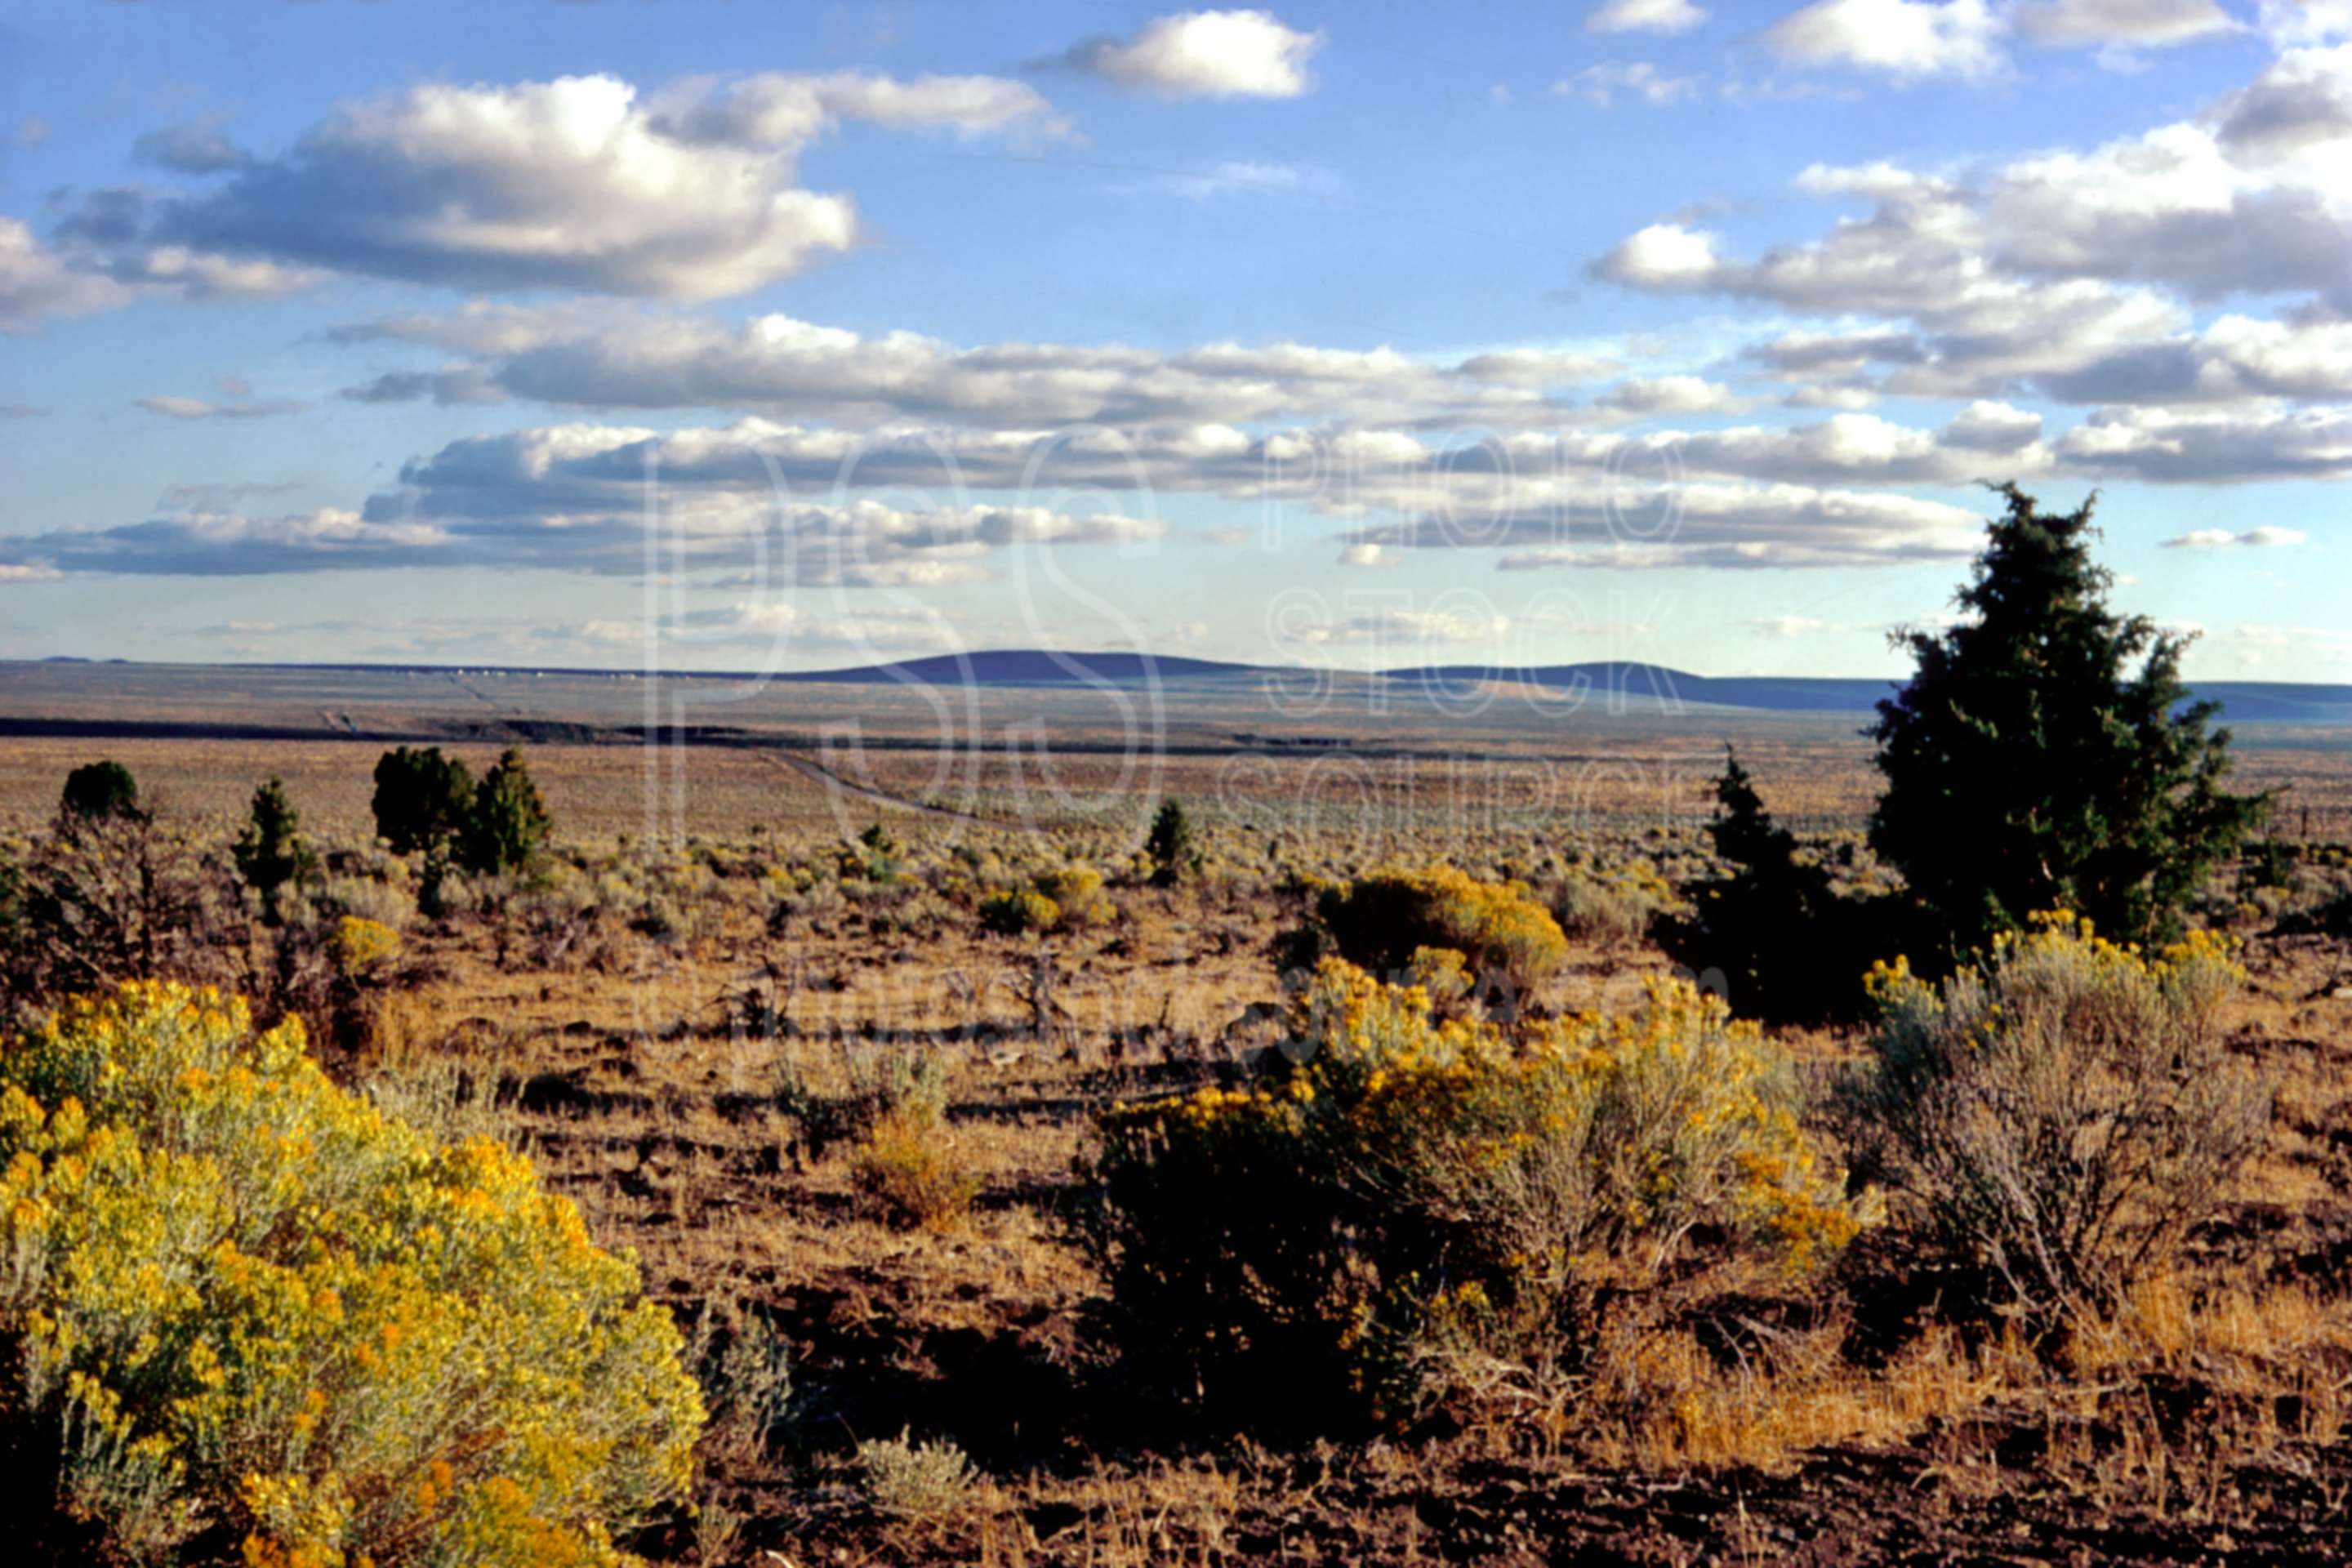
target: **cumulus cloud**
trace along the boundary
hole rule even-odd
[[[1690,567],[1743,569],[1874,566],[1964,559],[1981,546],[1982,520],[1960,508],[1899,495],[1827,489],[1806,486],[1686,483],[1658,486],[1619,486],[1605,493],[1597,521],[1586,522],[1549,509],[1507,514],[1469,533],[1444,518],[1361,528],[1350,539],[1401,548],[1503,548],[1497,566],[1507,572],[1572,567],[1614,569]]]
[[[644,571],[647,548],[643,498],[636,485],[593,468],[602,436],[576,429],[540,432],[537,445],[444,457],[475,465],[469,479],[373,498],[361,511],[330,509],[277,517],[194,510],[114,528],[0,537],[0,562],[58,572],[216,576],[392,567],[506,566],[626,574]],[[750,478],[715,476],[672,489],[658,523],[657,545],[665,565],[710,573],[719,581],[849,587],[927,586],[986,580],[990,555],[1016,545],[1134,545],[1161,537],[1158,520],[1110,513],[1071,516],[1035,507],[945,506],[906,510],[869,500],[826,505],[780,500]]]
[[[227,173],[226,182],[199,194],[98,193],[69,223],[120,282],[179,281],[216,293],[279,291],[331,272],[489,291],[553,289],[692,300],[742,293],[794,272],[817,255],[846,249],[858,236],[851,200],[798,185],[797,154],[834,125],[849,119],[894,127],[944,127],[966,133],[1059,128],[1043,97],[1021,82],[984,77],[927,77],[911,81],[847,73],[802,77],[772,73],[728,81],[695,78],[645,99],[630,82],[604,75],[504,85],[430,83],[382,98],[343,104],[278,157],[253,157],[194,130],[157,132],[142,144],[142,155],[184,173]]]
[[[0,333],[18,334],[34,331],[49,321],[115,307],[129,299],[128,291],[111,279],[77,269],[35,237],[28,226],[16,219],[0,217]]]
[[[1782,58],[1798,63],[1838,65],[1881,72],[1906,80],[1941,76],[1984,78],[2002,70],[2007,63],[1999,45],[2004,23],[1984,0],[1819,0],[1782,19],[1766,34],[1768,45]]]
[[[1869,204],[1818,237],[1739,257],[1715,234],[1680,220],[1638,229],[1591,265],[1594,278],[1656,294],[1717,294],[1863,322],[1829,332],[1788,332],[1747,353],[1795,381],[1851,385],[1867,370],[1885,373],[1876,389],[1908,395],[2000,396],[2029,389],[2074,402],[2219,401],[2258,396],[2338,398],[2352,374],[2352,342],[2338,331],[2352,294],[2352,45],[2290,52],[2197,116],[2085,152],[2057,148],[1969,174],[1916,171],[1886,163],[1806,169],[1798,184],[1811,194]],[[2277,321],[2231,314],[2192,331],[2187,300],[2299,291],[2315,296],[2317,305]]]
[[[2148,408],[2102,409],[2067,432],[2057,444],[2058,459],[2068,471],[2093,477],[2159,482],[2210,484],[2297,479],[2352,478],[2352,413],[2339,407],[2299,409],[2258,406],[2208,411]]]
[[[1630,32],[1676,34],[1692,29],[1706,20],[1707,11],[1688,0],[1610,0],[1589,12],[1585,24],[1588,30],[1605,33]]]
[[[1608,374],[1614,363],[1597,355],[1519,350],[1436,363],[1384,347],[1357,351],[1297,343],[1211,343],[1174,352],[1125,346],[1016,342],[965,347],[906,331],[870,336],[777,315],[757,317],[734,331],[704,321],[556,312],[542,320],[513,311],[402,318],[344,331],[344,338],[404,341],[460,352],[489,351],[471,373],[398,373],[350,392],[365,402],[447,395],[452,387],[478,401],[487,386],[515,397],[597,408],[750,407],[771,413],[811,413],[850,426],[915,417],[1020,429],[1084,421],[1126,424],[1175,420],[1235,423],[1290,415],[1386,422],[1465,420],[1499,424],[1562,418],[1570,406],[1549,389]]]
[[[1154,19],[1132,37],[1093,38],[1070,49],[1060,63],[1106,78],[1126,89],[1165,98],[1293,98],[1308,91],[1307,64],[1323,41],[1322,33],[1296,31],[1263,10],[1184,12]]]
[[[1589,67],[1573,77],[1556,82],[1553,89],[1556,94],[1578,96],[1598,107],[1608,108],[1621,93],[1654,107],[1664,107],[1694,97],[1699,85],[1694,78],[1668,76],[1648,62],[1607,62]]]
[[[2285,47],[2327,43],[2352,37],[2352,0],[2260,0],[2258,14],[2260,26],[2276,43]]]

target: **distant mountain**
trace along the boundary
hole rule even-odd
[[[937,684],[1006,687],[1133,686],[1152,680],[1254,679],[1268,673],[1270,668],[1216,660],[1109,651],[1074,653],[1037,649],[1001,649],[921,658],[835,670],[784,673],[768,678],[787,682]]]
[[[1709,706],[1760,711],[1868,713],[1902,683],[1885,678],[1711,677],[1639,661],[1599,661],[1539,667],[1456,665],[1406,667],[1364,676],[1390,687],[1442,700],[1487,687],[1540,688],[1564,696],[1581,693],[1616,707],[1671,710],[1681,706]],[[1139,686],[1150,681],[1253,685],[1270,678],[1297,680],[1298,668],[1119,652],[1061,652],[1034,649],[997,649],[830,670],[790,673],[770,679],[809,683],[893,683],[1012,688],[1033,687]],[[2229,721],[2352,725],[2352,686],[2212,680],[2195,687],[2196,696],[2219,700]]]

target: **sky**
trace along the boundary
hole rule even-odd
[[[1044,647],[1356,667],[1643,658],[1710,675],[1895,673],[1889,629],[1947,617],[2004,479],[2069,510],[2095,490],[2116,606],[2189,632],[2192,677],[2352,682],[2352,0],[1682,0],[1177,11],[1161,5],[13,5],[0,41],[0,657],[813,669],[973,647]]]

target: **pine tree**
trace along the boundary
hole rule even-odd
[[[509,748],[478,784],[464,826],[461,847],[466,868],[478,873],[495,874],[524,867],[535,858],[551,830],[551,817],[530,774],[521,751]]]
[[[2177,931],[2182,908],[2211,868],[2262,818],[2271,797],[2226,793],[2230,731],[2208,727],[2218,704],[2189,701],[2179,666],[2189,637],[2159,632],[2145,616],[2117,616],[2105,603],[2112,576],[2091,560],[2093,497],[2073,514],[2047,514],[2013,484],[1997,487],[2008,503],[1958,601],[1964,619],[1942,634],[1908,630],[1895,639],[1917,662],[1909,685],[1879,705],[1877,764],[1887,784],[1869,829],[1874,849],[1905,874],[1914,899],[1953,957],[2039,910],[2066,909],[2089,917],[2116,940],[2156,940]]]
[[[1153,863],[1152,881],[1161,886],[1171,886],[1199,870],[1202,858],[1192,825],[1181,802],[1171,797],[1161,801],[1151,824],[1144,848]]]
[[[463,761],[445,756],[438,747],[414,749],[404,746],[383,754],[373,773],[376,788],[371,802],[379,835],[396,855],[424,851],[429,858],[437,858],[462,826],[472,807],[475,784]]]
[[[299,833],[299,815],[279,778],[272,777],[256,790],[247,823],[232,847],[236,863],[244,880],[261,897],[265,921],[275,925],[280,918],[280,895],[288,884],[298,884],[316,874],[317,859]]]

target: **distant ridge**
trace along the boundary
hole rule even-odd
[[[1781,677],[1711,677],[1642,661],[1597,661],[1527,667],[1485,664],[1410,666],[1378,671],[1336,670],[1325,667],[1258,664],[1133,652],[1000,648],[812,671],[659,670],[665,679],[761,680],[787,684],[881,685],[1049,689],[1134,689],[1156,683],[1199,690],[1225,688],[1252,692],[1277,679],[1292,689],[1303,679],[1333,677],[1437,702],[1458,702],[1481,688],[1500,692],[1529,689],[1605,700],[1612,711],[1671,712],[1682,707],[1711,707],[1754,711],[1866,714],[1902,683],[1891,678]],[[2196,683],[2193,695],[2220,702],[2225,722],[2352,726],[2352,685],[2223,680]],[[226,668],[403,673],[440,678],[457,675],[638,679],[643,670],[575,667],[338,662],[226,665]],[[38,663],[121,666],[129,661],[52,658]]]

